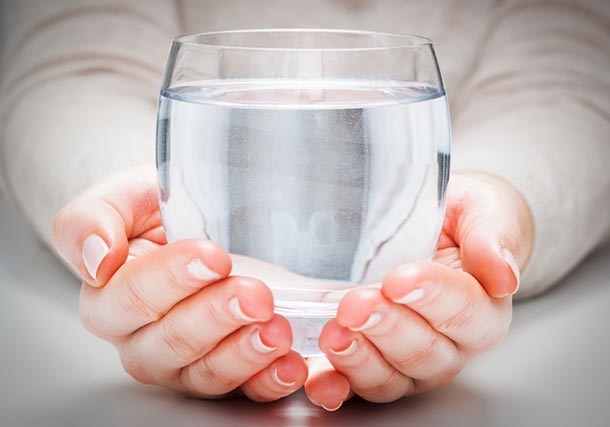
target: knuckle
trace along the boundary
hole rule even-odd
[[[186,289],[188,287],[189,281],[184,279],[186,278],[182,275],[178,272],[176,268],[170,265],[163,269],[163,275],[166,282],[171,284],[177,287]]]
[[[165,282],[170,284],[173,288],[182,293],[190,293],[200,288],[201,286],[199,281],[194,279],[189,275],[184,274],[181,268],[173,263],[163,269],[163,276]]]
[[[434,363],[438,360],[437,356],[440,348],[440,339],[437,334],[431,333],[427,339],[423,343],[419,345],[417,349],[404,355],[396,360],[396,367],[402,372],[408,372],[428,366],[432,363]]]
[[[358,395],[367,400],[376,403],[387,403],[398,399],[409,393],[411,380],[404,376],[393,368],[388,375],[381,381],[360,390],[354,390]]]
[[[81,323],[86,330],[95,336],[102,338],[106,337],[105,328],[101,324],[100,320],[90,312],[86,311],[80,310],[80,319]]]
[[[489,332],[478,341],[477,345],[474,346],[474,352],[478,354],[488,351],[498,346],[504,339],[508,333],[508,327],[505,327]]]
[[[124,371],[137,381],[144,384],[151,384],[154,382],[148,370],[144,361],[133,352],[120,352],[120,358]]]
[[[462,366],[463,365],[457,365],[459,366],[454,366],[440,373],[437,378],[437,385],[443,385],[449,382],[454,378],[461,372]]]
[[[242,390],[247,397],[251,400],[258,402],[268,402],[276,400],[282,397],[288,393],[280,393],[272,391],[268,386],[264,386],[255,382],[254,384],[245,384],[242,386]]]
[[[70,245],[74,245],[76,243],[68,241],[70,225],[79,222],[74,213],[71,204],[61,209],[54,218],[52,226],[52,241],[59,254],[66,258]]]
[[[149,321],[155,321],[161,318],[162,315],[162,311],[152,306],[142,294],[137,285],[133,281],[129,280],[123,283],[120,287],[119,306],[124,312]]]
[[[415,380],[415,392],[419,393],[436,388],[444,385],[448,383],[460,373],[463,366],[463,364],[459,364],[459,365],[446,369],[441,372],[433,377],[419,380]]]
[[[177,324],[176,318],[170,315],[163,318],[163,319],[160,323],[159,331],[161,340],[167,345],[178,358],[182,362],[187,363],[191,361],[199,355],[201,351],[201,345],[185,334]]]
[[[412,316],[405,313],[402,307],[397,311],[392,308],[384,310],[383,321],[378,325],[376,333],[387,337],[399,336],[404,333],[405,326],[413,322]]]
[[[449,331],[461,330],[470,326],[475,311],[474,307],[475,303],[472,298],[466,298],[460,308],[454,313],[445,319],[435,325],[435,328],[442,332]]]
[[[474,335],[470,341],[468,354],[474,355],[488,351],[498,346],[506,337],[509,331],[512,319],[512,309],[510,305],[508,305],[508,309],[502,311],[499,315],[499,319],[497,318],[492,322],[487,323],[484,328],[479,328],[480,331],[478,335]]]
[[[251,349],[251,344],[249,339],[250,335],[249,334],[245,334],[238,339],[230,340],[226,349],[225,357],[230,360],[234,360],[237,366],[248,367],[253,373],[264,367],[265,356],[261,356]],[[258,370],[254,368],[260,366]],[[268,361],[270,364],[271,360]]]
[[[110,341],[113,337],[110,332],[110,328],[106,320],[102,318],[91,302],[91,298],[89,294],[90,291],[87,284],[83,283],[80,296],[79,305],[79,315],[80,321],[84,328],[94,336]]]
[[[202,303],[205,313],[207,313],[206,321],[209,325],[209,328],[215,330],[227,330],[231,329],[232,325],[231,318],[219,305],[217,299],[211,298],[202,299]]]
[[[191,377],[189,380],[190,386],[197,392],[212,395],[221,395],[227,393],[236,388],[240,384],[236,384],[234,380],[223,375],[215,368],[211,358],[203,358],[194,365],[192,365],[193,370],[188,370],[189,374],[196,376],[196,381]]]

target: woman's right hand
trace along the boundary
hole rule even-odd
[[[59,212],[54,223],[54,243],[58,251],[83,280],[80,302],[81,319],[86,328],[95,335],[112,343],[118,350],[125,370],[139,382],[159,384],[187,395],[209,398],[222,398],[238,393],[258,401],[276,400],[299,389],[307,378],[307,365],[299,354],[291,350],[292,334],[287,320],[273,313],[273,302],[270,290],[260,281],[248,277],[230,276],[231,262],[229,255],[218,246],[208,241],[185,240],[167,244],[162,227],[158,203],[155,174],[153,168],[137,168],[114,176],[83,193]]]

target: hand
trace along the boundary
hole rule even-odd
[[[512,318],[512,294],[516,292],[519,284],[519,267],[524,265],[530,253],[533,239],[532,222],[528,209],[518,193],[504,182],[490,176],[481,175],[455,176],[451,180],[447,195],[447,211],[442,234],[434,262],[415,262],[396,267],[384,279],[380,289],[356,289],[347,294],[339,305],[336,318],[325,326],[319,339],[319,345],[327,358],[310,362],[310,376],[305,386],[307,395],[312,402],[329,410],[335,410],[354,393],[372,402],[387,402],[442,385],[455,376],[472,357],[497,345],[507,333]]]
[[[57,249],[84,281],[81,289],[80,308],[82,322],[90,332],[110,342],[118,349],[125,371],[141,382],[159,384],[184,394],[200,397],[217,398],[239,393],[259,402],[278,399],[301,388],[307,376],[307,367],[301,356],[290,350],[292,336],[288,321],[274,313],[271,291],[260,281],[244,277],[228,276],[231,270],[231,258],[220,247],[208,241],[188,240],[167,244],[161,225],[154,170],[141,168],[120,174],[89,190],[73,201],[57,215],[54,225],[54,242]]]

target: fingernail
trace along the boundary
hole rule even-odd
[[[423,297],[424,293],[424,290],[420,288],[418,288],[411,290],[411,291],[401,298],[395,300],[395,302],[403,304],[409,304],[419,300]]]
[[[285,381],[279,378],[277,368],[273,368],[272,371],[272,377],[275,382],[282,386],[287,387],[292,387],[296,385],[296,381],[288,382]]]
[[[265,354],[272,352],[278,349],[276,348],[278,347],[267,346],[269,345],[264,344],[261,338],[260,334],[260,330],[258,327],[252,335],[251,340],[252,345],[257,352]]]
[[[343,402],[340,402],[337,407],[331,408],[330,408],[324,405],[321,405],[322,408],[330,412],[333,412],[338,410],[342,406]]]
[[[520,283],[520,270],[517,262],[514,256],[508,249],[504,249],[503,252],[504,257],[506,261],[511,269],[516,279],[517,284],[515,290],[511,293],[514,294],[518,291]]]
[[[206,281],[211,281],[219,278],[220,276],[215,272],[211,270],[199,259],[195,258],[187,264],[187,270],[191,276],[197,280]]]
[[[237,319],[241,321],[251,322],[255,322],[257,319],[249,316],[245,314],[241,308],[238,298],[235,296],[229,300],[229,309],[232,315]]]
[[[381,318],[381,313],[377,312],[373,312],[370,316],[365,323],[360,326],[356,327],[350,327],[349,329],[357,332],[369,329],[375,326],[380,322]]]
[[[101,263],[109,251],[109,247],[103,239],[98,234],[92,234],[86,238],[83,244],[82,254],[83,262],[89,275],[94,279],[96,279],[98,269]]]
[[[330,352],[338,356],[348,356],[354,353],[357,347],[357,344],[356,340],[352,340],[349,346],[343,350],[339,350],[329,349]]]

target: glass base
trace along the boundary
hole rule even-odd
[[[293,342],[292,349],[298,352],[304,357],[324,356],[318,345],[318,339],[324,326],[332,317],[328,315],[320,316],[299,316],[298,314],[286,315],[286,313],[278,313],[286,317],[290,324],[293,335]]]

